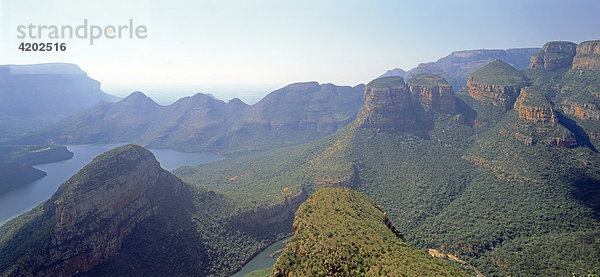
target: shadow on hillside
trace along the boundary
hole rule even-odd
[[[594,152],[598,153],[598,151],[595,147],[590,141],[590,138],[583,128],[579,126],[576,122],[568,117],[557,111],[556,112],[559,119],[559,123],[576,135],[577,145],[581,145],[587,147]]]
[[[422,106],[418,106],[413,110],[415,123],[411,126],[397,128],[396,133],[400,134],[405,133],[409,133],[414,135],[422,139],[427,140],[431,139],[429,132],[435,128],[435,115],[432,111],[427,112]]]
[[[455,101],[456,110],[464,117],[464,124],[470,127],[473,127],[474,123],[474,121],[477,117],[477,112],[463,101],[463,100],[457,97]]]

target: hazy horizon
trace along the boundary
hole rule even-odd
[[[597,27],[600,20],[595,14],[600,8],[600,2],[577,0],[565,5],[563,1],[417,1],[379,1],[371,2],[351,1],[305,2],[255,1],[251,2],[219,1],[124,1],[111,0],[102,2],[54,0],[46,1],[43,8],[33,0],[5,0],[0,3],[0,64],[25,64],[51,62],[64,62],[77,64],[93,78],[100,81],[105,92],[122,97],[139,90],[163,103],[198,92],[210,93],[223,100],[237,97],[249,102],[290,83],[308,81],[352,86],[367,82],[393,68],[411,69],[420,63],[434,61],[454,51],[476,49],[499,49],[541,47],[547,41],[566,40],[578,42],[600,38],[600,31]],[[83,21],[102,26],[127,24],[130,20],[147,28],[147,39],[98,39],[92,46],[87,39],[24,40],[34,42],[67,42],[66,52],[22,52],[16,48],[24,39],[18,39],[18,25],[81,25]]]

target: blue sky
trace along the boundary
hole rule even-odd
[[[475,49],[499,49],[525,47],[539,47],[550,40],[567,40],[575,42],[600,38],[600,1],[593,0],[545,1],[512,0],[496,1],[476,0],[440,1],[214,1],[171,0],[167,1],[113,0],[94,1],[40,0],[0,0],[0,64],[13,63],[69,62],[78,64],[92,77],[102,82],[102,88],[107,92],[121,96],[136,90],[167,99],[199,92],[212,93],[223,100],[239,95],[242,99],[265,94],[287,83],[312,80],[343,85],[354,85],[367,82],[393,67],[409,69],[423,62],[434,61],[456,50]],[[99,40],[92,45],[81,39],[49,40],[26,40],[32,42],[67,42],[67,52],[21,52],[16,48],[24,39],[17,39],[17,25],[81,25],[84,19],[99,26],[127,24],[130,18],[147,27],[149,37],[145,39]]]

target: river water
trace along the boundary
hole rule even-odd
[[[263,269],[268,267],[272,267],[275,263],[281,252],[277,252],[274,256],[273,254],[277,251],[284,248],[290,238],[287,238],[276,242],[265,249],[255,256],[254,258],[244,265],[242,269],[231,276],[234,277],[242,277],[246,274],[250,273],[253,271]]]
[[[107,151],[124,144],[106,144],[72,145],[67,146],[68,150],[74,153],[73,159],[33,166],[47,173],[47,176],[43,178],[18,188],[0,196],[0,225],[13,218],[33,208],[44,201],[50,198],[62,183],[75,174],[95,157]],[[187,153],[169,149],[149,149],[153,153],[164,169],[172,170],[185,165],[190,165],[190,166],[212,162],[221,159],[219,155],[211,153]]]

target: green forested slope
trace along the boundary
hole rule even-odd
[[[434,257],[405,243],[399,233],[389,226],[389,219],[372,200],[362,193],[346,188],[324,188],[316,192],[300,206],[295,216],[292,241],[288,245],[273,267],[273,276],[438,276],[469,276],[466,272],[446,261]]]

